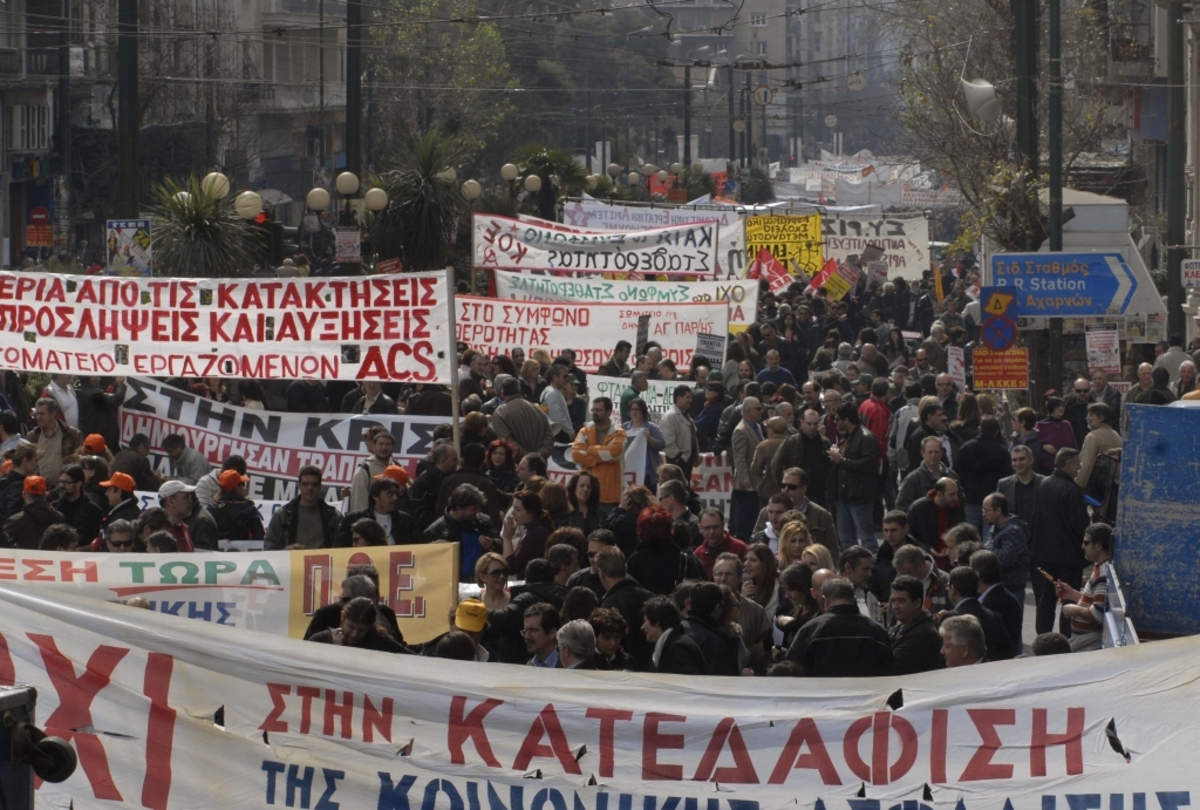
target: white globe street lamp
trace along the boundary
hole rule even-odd
[[[312,210],[320,212],[326,210],[331,202],[331,198],[329,193],[325,188],[317,187],[309,191],[306,198],[307,207]]]
[[[472,201],[479,198],[482,193],[482,187],[475,179],[469,179],[462,184],[462,191],[464,198]]]
[[[346,171],[339,174],[335,181],[335,186],[339,194],[345,197],[353,195],[359,189],[359,178],[351,172]]]
[[[437,174],[436,176],[441,182],[452,183],[456,182],[457,178],[456,170],[452,167],[448,167]]]
[[[505,181],[510,182],[516,179],[519,173],[518,167],[511,163],[507,163],[502,166],[500,172],[501,176]]]
[[[260,195],[252,191],[245,191],[236,196],[234,204],[235,210],[238,215],[245,219],[252,219],[262,212],[263,201]]]
[[[641,181],[641,175],[636,171],[631,171],[627,177],[627,181],[630,186],[638,185]]]
[[[382,188],[373,188],[364,193],[364,202],[368,210],[375,212],[381,211],[387,207],[389,199],[387,194]]]
[[[172,198],[181,205],[187,205],[191,199],[191,194],[186,191],[178,191]]]
[[[611,163],[607,168],[607,172],[610,177],[615,181],[617,177],[621,171],[621,166],[615,163]]]
[[[671,173],[677,175],[683,172],[683,164],[676,162],[671,165]]]
[[[537,174],[531,174],[526,177],[524,181],[524,186],[525,190],[531,193],[536,193],[540,191],[542,187],[542,180]]]
[[[213,194],[219,199],[223,199],[227,197],[230,191],[230,186],[228,178],[223,174],[219,172],[211,172],[204,177],[201,183],[202,189],[207,193]]]

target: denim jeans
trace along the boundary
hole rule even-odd
[[[874,504],[870,503],[862,504],[848,504],[839,501],[836,505],[838,538],[842,548],[845,549],[852,545],[859,545],[873,552],[878,551],[878,542],[874,532],[873,517]]]

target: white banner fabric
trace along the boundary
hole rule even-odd
[[[386,427],[396,440],[393,458],[415,478],[417,463],[431,451],[437,427],[450,421],[448,417],[390,415],[296,414],[249,409],[218,403],[149,379],[127,378],[129,392],[120,413],[122,444],[126,444],[138,432],[150,437],[152,466],[165,476],[170,468],[161,442],[169,434],[179,434],[217,469],[229,455],[238,454],[246,458],[251,498],[257,502],[266,522],[276,507],[270,504],[283,503],[296,496],[299,468],[309,464],[320,467],[327,500],[341,508],[340,488],[350,484],[357,465],[368,457],[363,434],[375,425]],[[642,483],[645,461],[645,441],[626,443],[626,476],[630,483]],[[577,469],[568,446],[556,447],[549,461],[551,477],[565,482]]]
[[[565,349],[574,349],[576,365],[590,374],[609,359],[618,341],[636,335],[639,315],[651,315],[649,339],[662,347],[664,358],[670,358],[681,370],[689,367],[698,333],[725,335],[728,331],[728,308],[724,302],[665,304],[628,303],[624,304],[507,301],[457,295],[456,324],[458,340],[488,355],[507,354],[514,347],[523,347],[527,353],[539,348],[547,349],[553,359]]]
[[[822,217],[824,257],[837,259],[842,264],[852,255],[862,256],[868,246],[878,246],[883,252],[882,261],[887,263],[889,279],[902,278],[909,280],[920,280],[924,271],[929,269],[929,236],[928,221],[923,218],[848,217],[839,215]]]
[[[536,269],[590,273],[636,273],[642,275],[693,276],[714,276],[717,272],[717,245],[719,225],[713,216],[705,222],[684,224],[661,228],[620,232],[579,229],[543,220],[526,221],[476,212],[473,217],[473,250],[475,267],[514,270]]]
[[[136,375],[286,379],[391,380],[405,382],[448,383],[456,365],[450,351],[450,287],[445,272],[364,278],[195,279],[109,278],[0,271],[0,367],[56,374],[132,376]]]
[[[594,199],[565,202],[563,212],[564,224],[604,231],[633,231],[716,220],[721,224],[718,239],[718,271],[722,276],[740,278],[744,273],[746,262],[743,213],[739,209],[716,205],[710,209],[693,208],[696,202],[686,208],[636,206],[619,203],[610,203]]]
[[[516,273],[495,270],[496,298],[507,300],[567,302],[572,303],[637,303],[662,304],[725,302],[729,310],[728,320],[729,330],[734,333],[744,331],[756,320],[759,288],[758,282],[733,279],[726,281],[670,282],[609,280],[593,278],[566,278],[555,276]]]
[[[832,680],[678,677],[453,662],[335,648],[170,617],[57,592],[0,586],[0,684],[25,683],[38,689],[38,724],[73,743],[80,765],[66,782],[40,786],[38,808],[323,808],[383,808],[387,810],[633,810],[785,810],[883,810],[1052,810],[1089,808],[1175,810],[1192,805],[1193,753],[1200,744],[1200,688],[1192,672],[1200,641],[1188,638],[1090,653],[1084,670],[1074,656],[1050,656],[982,665],[970,674],[946,670],[913,677]],[[212,719],[223,706],[222,726]]]
[[[457,605],[458,575],[458,544],[438,543],[424,545],[229,553],[131,554],[49,552],[14,549],[0,550],[0,580],[39,585],[99,600],[147,599],[153,612],[301,639],[316,610],[335,601],[349,565],[372,563],[380,573],[380,595],[396,613],[401,632],[408,643],[422,643],[445,633],[445,616]]]

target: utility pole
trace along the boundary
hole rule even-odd
[[[691,150],[691,109],[692,97],[691,74],[691,64],[685,66],[684,71],[684,137],[683,162],[686,169],[690,170],[692,157]]]
[[[138,59],[137,48],[138,15],[137,0],[118,0],[118,116],[119,168],[117,214],[123,218],[136,218],[140,212],[138,189],[138,136]]]
[[[732,161],[736,160],[737,153],[735,144],[734,119],[734,74],[732,65],[727,66],[728,84],[727,94],[728,98],[728,118],[729,160]]]
[[[58,152],[61,163],[60,173],[66,178],[67,199],[70,200],[72,152],[70,57],[71,35],[71,0],[62,0],[62,28],[59,38],[58,122],[57,127]],[[71,240],[69,222],[68,220],[67,237],[67,248],[69,251]],[[55,229],[61,215],[56,210],[55,217]]]
[[[319,0],[318,4],[319,26],[319,42],[318,65],[319,71],[319,119],[320,141],[318,153],[320,170],[324,172],[326,161],[325,78],[325,52],[324,29],[324,0]]]
[[[346,23],[347,27],[346,82],[346,169],[362,179],[361,140],[362,100],[362,41],[361,0],[347,0]]]
[[[746,147],[744,151],[745,160],[745,164],[747,168],[753,165],[755,151],[753,141],[753,108],[754,104],[751,71],[747,70],[746,75],[746,85],[745,89],[746,103]]]
[[[1061,45],[1061,0],[1048,0],[1049,32],[1049,127],[1048,135],[1049,165],[1049,226],[1050,248],[1051,252],[1061,252],[1063,248],[1062,106]],[[1065,385],[1063,370],[1062,343],[1063,323],[1061,318],[1051,318],[1048,358],[1049,372],[1047,383],[1052,386],[1059,384]]]
[[[1187,112],[1185,90],[1183,12],[1183,3],[1173,2],[1167,5],[1167,24],[1168,114],[1166,184],[1167,223],[1165,265],[1168,288],[1168,333],[1185,334],[1184,291],[1181,285],[1181,263],[1184,256],[1186,203],[1185,184],[1186,142],[1186,126]]]
[[[1030,178],[1037,178],[1039,168],[1038,131],[1036,120],[1038,36],[1037,0],[1009,0],[1015,23],[1014,47],[1017,78],[1017,146]],[[1028,250],[1035,250],[1040,246],[1030,244]]]
[[[586,169],[590,176],[593,172],[593,163],[592,159],[593,147],[591,137],[591,115],[590,92],[590,57],[585,63],[585,131],[584,129],[585,139]]]

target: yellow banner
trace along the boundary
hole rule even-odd
[[[748,257],[756,256],[762,248],[768,249],[772,255],[793,273],[801,271],[811,278],[824,265],[821,214],[815,213],[808,215],[768,215],[748,217],[745,222],[745,229]]]
[[[400,629],[407,644],[425,643],[443,634],[449,629],[448,617],[457,604],[459,557],[459,546],[456,542],[411,546],[381,546],[360,548],[299,550],[291,552],[291,579],[288,636],[302,639],[314,610],[339,599],[341,582],[347,575],[347,567],[371,563],[378,569],[381,598],[396,612]]]

